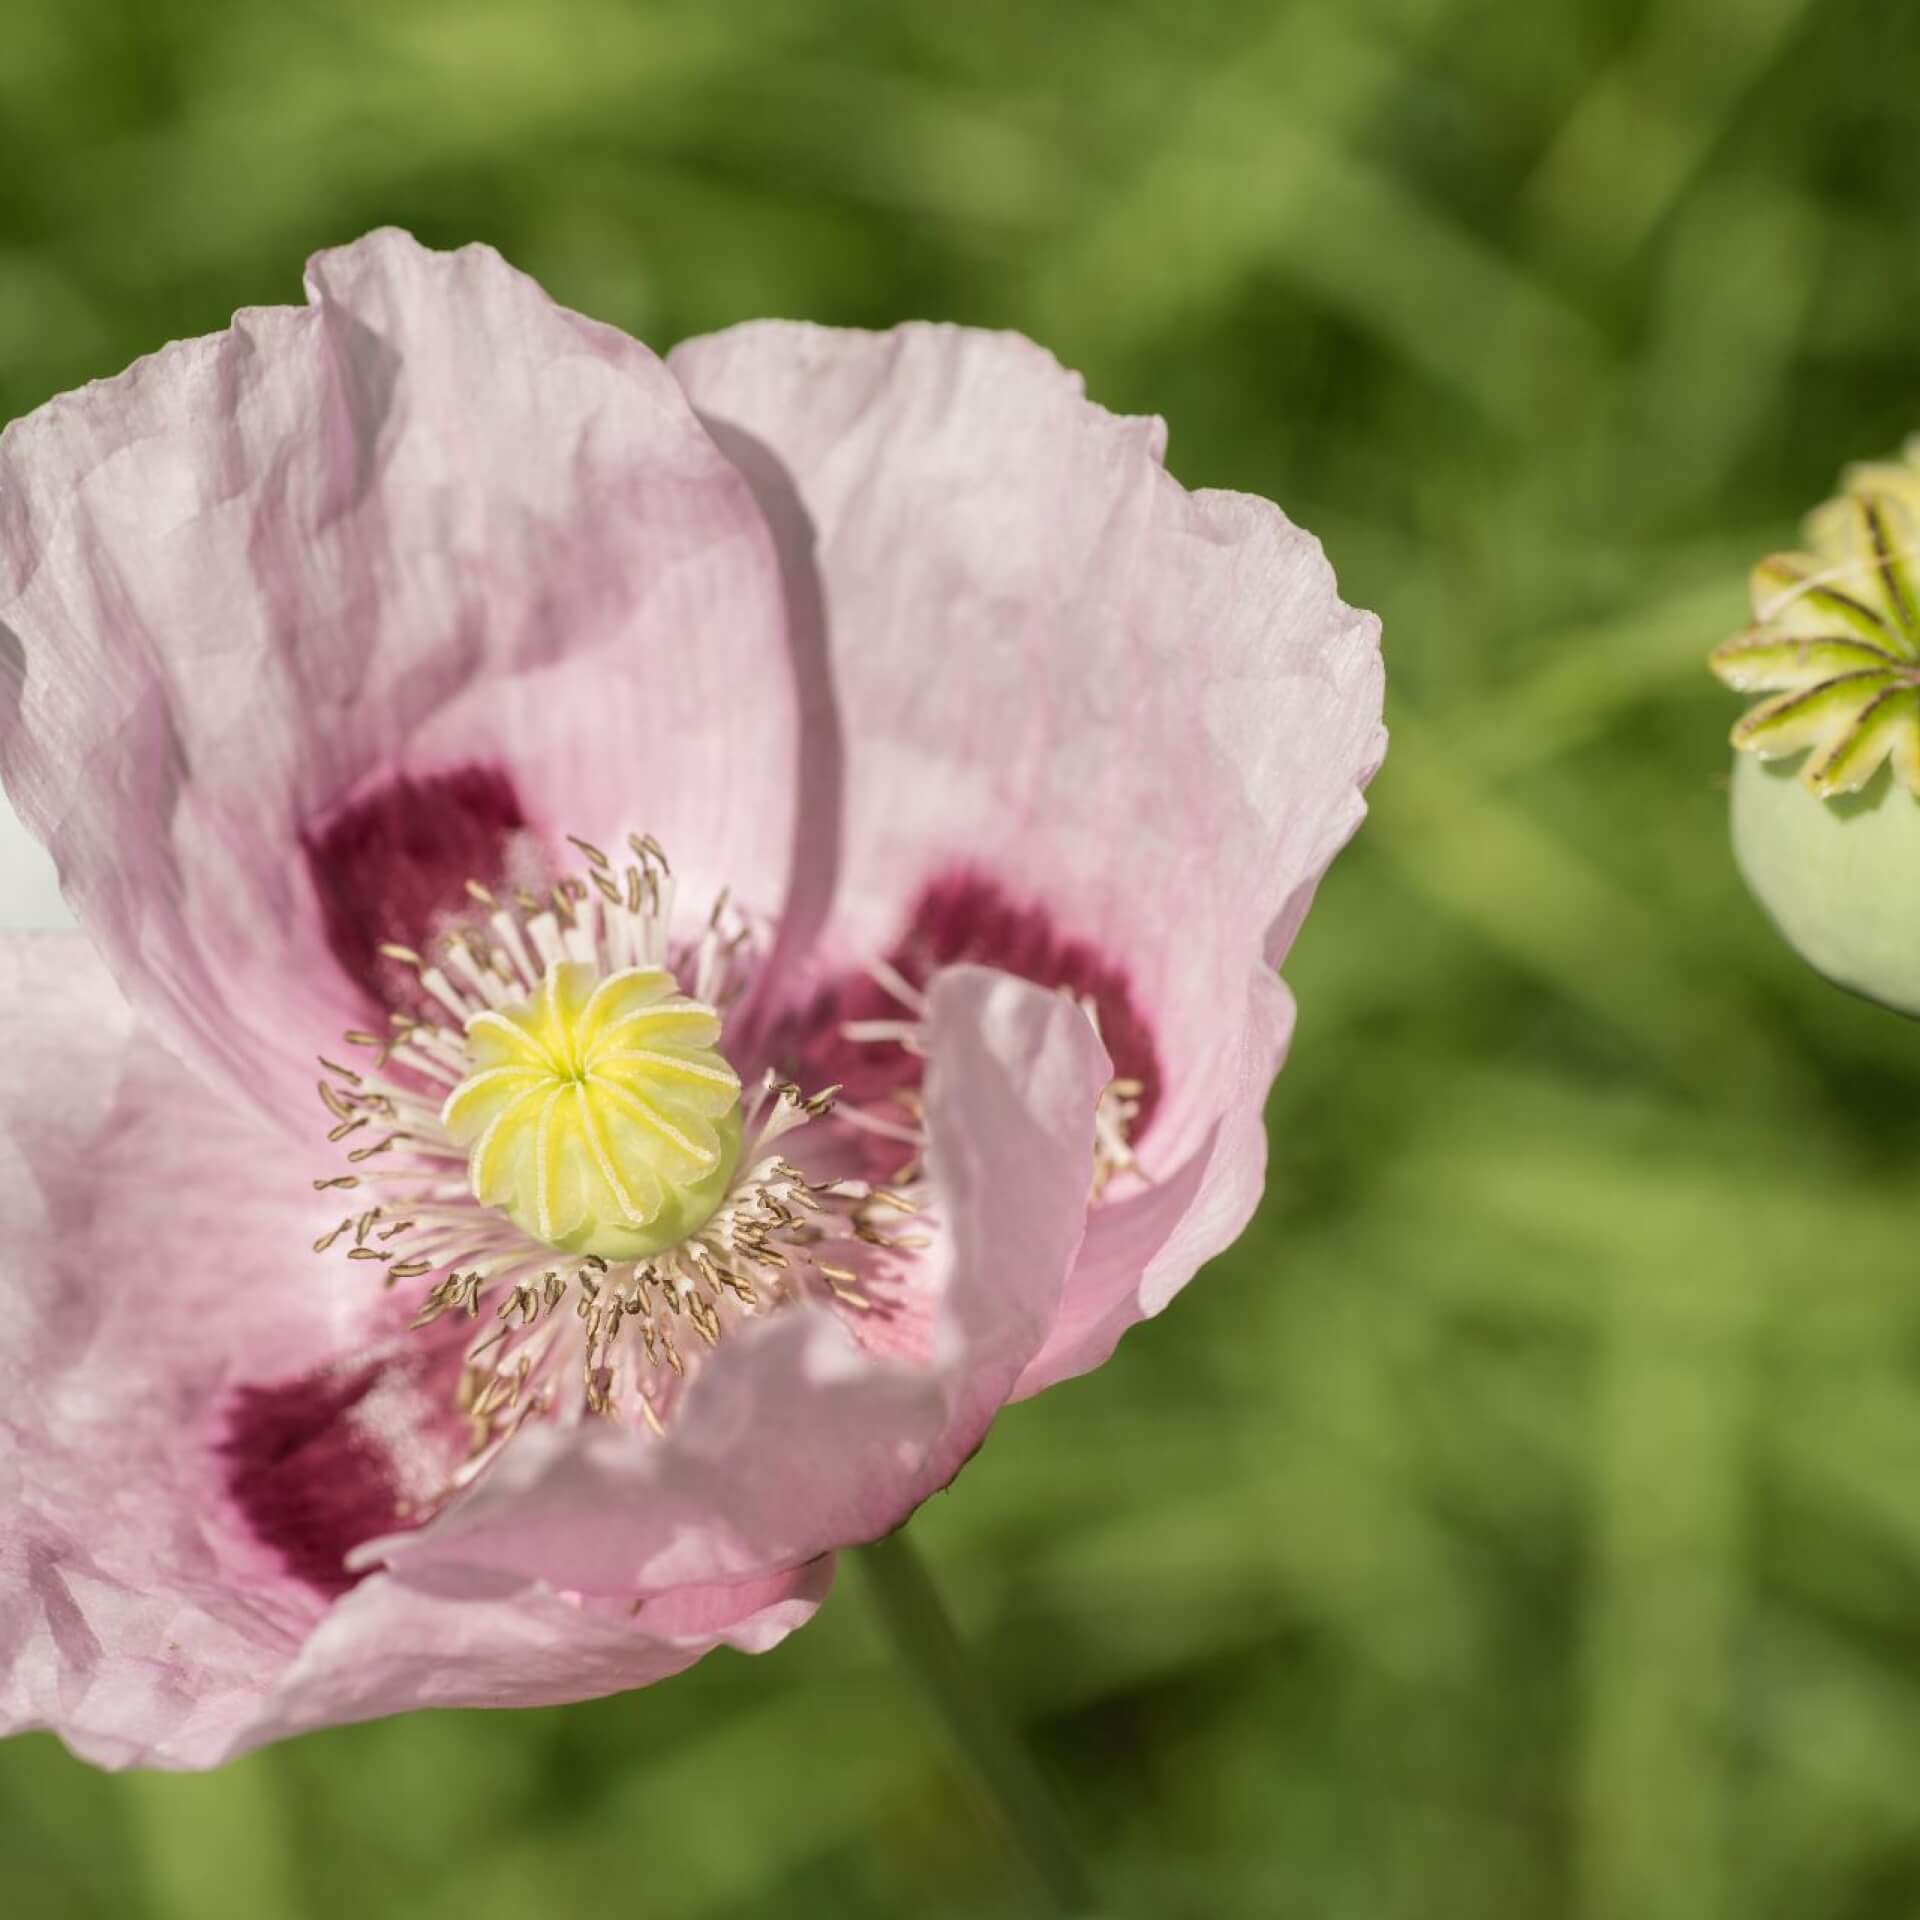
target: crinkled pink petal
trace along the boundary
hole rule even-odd
[[[303,1250],[334,1212],[298,1151],[215,1096],[153,1043],[79,934],[0,936],[0,1217],[7,1225],[0,1257],[0,1730],[52,1727],[81,1755],[105,1765],[203,1766],[287,1732],[419,1705],[559,1701],[645,1684],[721,1642],[763,1647],[812,1612],[831,1573],[823,1563],[781,1577],[598,1606],[565,1599],[529,1579],[411,1585],[377,1574],[335,1601],[299,1575],[234,1492],[233,1407],[367,1346],[383,1297]],[[430,1449],[443,1407],[419,1404],[411,1375],[397,1370],[380,1409],[395,1448]]]
[[[245,1531],[227,1496],[218,1449],[218,1406],[233,1379],[298,1372],[336,1345],[325,1275],[298,1260],[314,1230],[309,1182],[277,1152],[251,1154],[245,1133],[146,1037],[81,935],[48,933],[0,939],[0,1215],[7,1225],[0,1263],[0,1649],[7,1723],[60,1727],[87,1753],[116,1758],[217,1744],[252,1713],[259,1694],[321,1612],[321,1603]]]
[[[1251,1220],[1264,1192],[1268,1145],[1262,1112],[1266,1095],[1283,1061],[1293,1021],[1292,995],[1276,976],[1262,970],[1248,978],[1245,1043],[1219,1090],[1222,1116],[1207,1140],[1168,1176],[1091,1208],[1085,1238],[1057,1321],[1044,1346],[1024,1371],[1013,1397],[1024,1398],[1103,1363],[1128,1327],[1162,1310],[1204,1263],[1233,1243]]]
[[[728,1586],[681,1590],[651,1602],[598,1604],[555,1593],[542,1583],[501,1576],[485,1588],[468,1581],[445,1591],[392,1576],[373,1576],[336,1605],[283,1671],[230,1752],[315,1729],[429,1707],[520,1707],[563,1704],[635,1689],[679,1673],[719,1645],[764,1652],[811,1618],[831,1587],[834,1562],[825,1556],[792,1571]]]
[[[1057,1331],[1027,1371],[1022,1392],[1099,1363],[1127,1321],[1159,1309],[1201,1261],[1236,1236],[1257,1199],[1264,1156],[1260,1107],[1286,1044],[1287,1004],[1270,981],[1328,863],[1362,817],[1361,789],[1384,751],[1377,621],[1342,604],[1318,544],[1264,500],[1181,487],[1162,469],[1162,423],[1106,414],[1049,355],[1017,336],[914,324],[884,335],[761,322],[677,347],[670,366],[779,523],[812,529],[817,597],[843,752],[835,890],[820,949],[823,968],[857,968],[894,941],[928,888],[953,872],[984,873],[1003,897],[1042,908],[1059,934],[1089,943],[1119,972],[1151,1027],[1162,1083],[1143,1152],[1159,1188],[1098,1215]]]
[[[118,377],[56,400],[0,435],[0,776],[59,862],[67,895],[126,991],[172,1042],[286,1124],[285,1092],[343,1026],[365,1024],[362,1000],[335,963],[302,844],[356,796],[397,777],[503,773],[533,831],[604,839],[641,825],[669,845],[699,910],[722,884],[769,913],[778,909],[795,831],[795,703],[777,561],[748,489],[700,428],[663,364],[633,339],[562,309],[484,246],[440,255],[388,230],[311,262],[306,307],[247,310],[222,334],[172,345]]]
[[[1096,1102],[1111,1068],[1084,1015],[1064,998],[987,968],[957,967],[942,976],[931,997],[926,1115],[932,1217],[939,1230],[924,1281],[939,1303],[930,1355],[920,1366],[873,1354],[825,1309],[789,1309],[727,1338],[705,1364],[665,1440],[656,1443],[612,1425],[524,1430],[472,1494],[422,1529],[368,1548],[410,1579],[476,1567],[531,1574],[587,1592],[658,1594],[683,1584],[755,1578],[888,1531],[961,1468],[1057,1320],[1084,1223]]]

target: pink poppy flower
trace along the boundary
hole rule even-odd
[[[563,309],[483,247],[441,256],[387,231],[313,261],[306,308],[254,310],[17,422],[0,442],[0,771],[85,929],[1,941],[0,1715],[106,1765],[203,1766],[295,1731],[426,1705],[555,1703],[649,1683],[721,1644],[766,1649],[820,1604],[836,1548],[880,1536],[957,1473],[1003,1404],[1094,1366],[1244,1227],[1263,1187],[1262,1106],[1292,1023],[1278,964],[1382,754],[1377,623],[1341,604],[1317,544],[1259,499],[1183,490],[1163,471],[1161,424],[1105,414],[1049,356],[1018,337],[923,325],[878,335],[766,322],[685,344],[669,358]]]

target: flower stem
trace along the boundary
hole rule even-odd
[[[949,1616],[921,1556],[903,1528],[858,1550],[858,1556],[878,1611],[901,1661],[914,1673],[993,1808],[1047,1913],[1082,1917],[1093,1912],[1091,1887],[1059,1810],[1028,1752],[994,1705]]]

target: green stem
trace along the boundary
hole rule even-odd
[[[1047,1912],[1082,1917],[1093,1912],[1091,1887],[1056,1804],[1024,1746],[996,1709],[951,1621],[922,1559],[902,1529],[857,1550],[871,1593],[900,1659],[915,1674],[1001,1821]]]

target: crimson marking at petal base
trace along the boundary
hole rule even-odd
[[[391,1359],[338,1363],[290,1380],[238,1388],[228,1408],[227,1433],[219,1449],[226,1463],[228,1491],[258,1540],[277,1551],[289,1572],[331,1600],[351,1589],[363,1575],[347,1571],[346,1556],[367,1540],[417,1524],[425,1516],[411,1506],[390,1448],[359,1414],[376,1392],[396,1386],[418,1399],[424,1429],[451,1419],[452,1385],[459,1348],[442,1357],[407,1353]],[[435,1436],[423,1430],[421,1441],[431,1447]]]
[[[1141,1088],[1132,1135],[1137,1142],[1151,1125],[1163,1082],[1152,1032],[1134,999],[1124,971],[1090,942],[1061,932],[1044,909],[1015,901],[996,881],[977,871],[961,870],[936,880],[925,889],[886,959],[910,984],[923,989],[942,967],[969,962],[992,966],[1045,987],[1069,991],[1092,1002],[1117,1077],[1136,1080]],[[906,1012],[884,987],[863,973],[848,975],[822,992],[803,1015],[785,1024],[785,1046],[775,1050],[801,1085],[841,1084],[844,1100],[863,1106],[883,1104],[893,1093],[919,1088],[924,1062],[895,1044],[851,1042],[842,1031],[845,1022],[903,1018]]]
[[[507,879],[511,843],[528,825],[514,788],[504,773],[491,767],[471,766],[417,779],[402,775],[355,801],[302,840],[331,948],[345,971],[382,1005],[418,1016],[431,1007],[411,970],[379,953],[383,942],[424,949],[448,918],[472,910],[467,880],[498,887]]]

